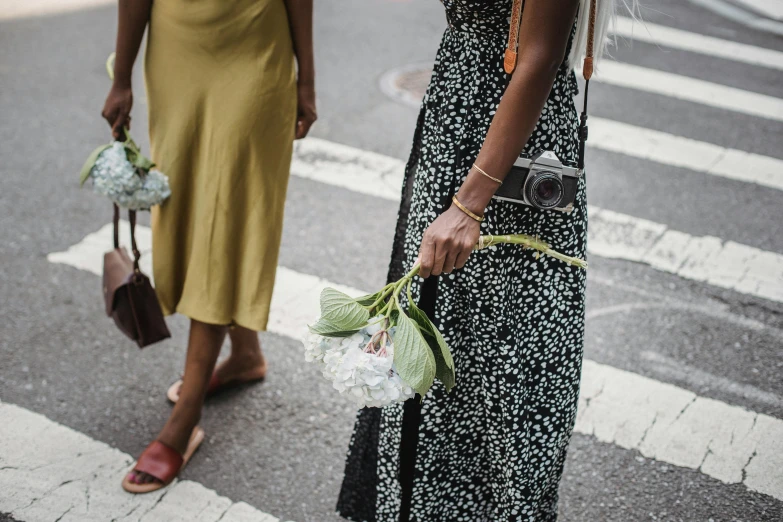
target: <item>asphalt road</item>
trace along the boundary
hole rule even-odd
[[[170,321],[173,339],[140,352],[123,340],[103,314],[98,282],[94,274],[46,261],[48,253],[62,251],[111,220],[109,206],[75,181],[85,155],[109,137],[99,114],[107,88],[103,61],[114,46],[115,7],[110,6],[0,22],[0,400],[28,409],[136,456],[156,434],[169,410],[163,392],[181,371],[188,323],[181,316]],[[779,419],[783,417],[783,304],[658,271],[643,264],[595,256],[590,259],[586,356],[595,361]],[[335,522],[334,508],[354,412],[303,360],[297,340],[270,333],[261,336],[272,368],[264,385],[228,393],[208,402],[203,421],[208,441],[182,476],[287,520]],[[316,30],[319,117],[312,136],[401,159],[407,156],[418,110],[387,97],[378,86],[382,74],[395,67],[432,62],[445,24],[441,3],[434,0],[332,0],[317,3]],[[704,520],[745,522],[783,520],[783,501],[736,484],[726,484],[699,471],[670,465],[579,433],[573,440],[561,491],[561,519],[571,521]],[[781,190],[592,148],[589,152],[589,198],[592,205],[660,223],[694,236],[714,236],[774,253],[783,254]],[[397,203],[294,176],[290,185],[280,266],[358,288],[372,289],[384,283]],[[783,160],[783,121],[599,82],[591,91],[591,111],[594,116]],[[782,70],[636,41],[613,52],[618,61],[783,99]],[[642,13],[648,22],[783,52],[782,39],[752,30],[678,0],[654,0]],[[134,134],[146,149],[146,110],[141,74],[137,71]],[[613,306],[625,303],[648,305],[611,312]]]

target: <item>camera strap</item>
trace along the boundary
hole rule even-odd
[[[583,108],[580,118],[580,124],[578,132],[579,145],[578,154],[578,166],[580,170],[584,169],[584,160],[585,146],[588,136],[587,117],[587,107],[589,84],[593,71],[594,43],[597,4],[597,0],[580,0],[584,1],[590,1],[587,42],[585,56],[582,71],[585,82],[583,101]],[[507,45],[504,55],[504,69],[507,74],[512,74],[516,68],[518,47],[518,39],[525,0],[513,0],[510,26]]]

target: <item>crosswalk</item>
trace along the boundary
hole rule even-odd
[[[596,207],[589,206],[588,250],[590,254],[644,263],[662,271],[674,273],[691,280],[700,281],[783,303],[783,254],[771,252],[710,236],[695,236],[679,231],[669,229],[666,225]],[[404,165],[402,161],[346,146],[315,139],[309,139],[297,144],[296,153],[292,166],[292,174],[373,196],[395,201],[400,198],[401,175]],[[620,135],[614,139],[622,143],[624,137]],[[606,129],[599,123],[599,132]]]
[[[783,476],[777,471],[783,467],[783,421],[697,395],[689,391],[586,359],[584,371],[576,430],[627,449],[637,449],[645,456],[676,465],[698,470],[725,483],[742,483],[749,488],[783,500]],[[371,289],[358,289],[286,268],[279,267],[270,317],[269,331],[299,340],[305,326],[318,316],[319,296],[322,289],[329,286],[353,296],[367,295]],[[111,240],[113,227],[108,224],[64,252],[51,254],[50,261],[66,264],[100,275],[102,269],[101,255]],[[151,253],[150,230],[140,226],[139,247],[145,253]]]
[[[783,420],[701,395],[690,390],[587,359],[585,364],[576,431],[602,442],[640,452],[643,456],[690,470],[783,501]],[[131,461],[131,457],[16,406],[0,403],[0,423],[15,427],[0,434],[0,512],[10,512],[27,522],[58,520],[174,520],[273,521],[278,519],[241,502],[236,503],[192,481],[180,481],[164,496],[130,499],[112,488]],[[732,291],[742,298],[766,301],[777,307],[783,300],[783,253],[716,237],[696,234],[606,208],[591,206],[589,210],[589,255],[637,263],[693,283]],[[724,179],[776,192],[783,190],[783,154],[773,157],[592,115],[589,146],[594,149]],[[296,144],[292,170],[293,176],[382,200],[398,202],[404,160],[322,139],[309,138]],[[783,122],[783,99],[668,72],[610,61],[601,65],[596,78],[605,84],[775,122]],[[648,23],[640,24],[620,17],[614,32],[617,36],[763,68],[783,71],[783,52]],[[355,296],[369,291],[280,266],[269,325],[272,332],[295,339],[317,313],[317,295],[324,286],[333,286]],[[103,252],[110,243],[111,225],[106,224],[66,249],[48,254],[47,260],[100,275]],[[85,460],[76,458],[60,462],[53,477],[50,469],[39,467],[50,455],[31,455],[26,440],[37,437],[36,447],[53,447],[51,454],[86,453],[99,456],[96,467],[85,469]],[[145,272],[150,273],[151,229],[141,226],[136,229]],[[65,10],[104,4],[107,0],[64,0],[58,9]],[[42,13],[45,0],[36,0],[16,9],[25,16]],[[746,387],[769,404],[779,403],[777,395]],[[69,481],[75,469],[84,472],[81,479]],[[122,226],[121,241],[128,244],[127,227]],[[84,489],[92,492],[84,503]]]

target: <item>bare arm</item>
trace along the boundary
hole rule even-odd
[[[152,0],[119,0],[117,38],[116,42],[115,73],[113,84],[106,100],[102,114],[112,128],[113,134],[116,140],[121,136],[123,127],[129,126],[131,109],[133,100],[131,83],[133,66],[137,56],[145,30],[149,22]]]
[[[288,14],[292,40],[298,68],[297,86],[298,96],[298,112],[295,138],[300,139],[306,136],[311,126],[317,118],[315,100],[315,73],[313,43],[313,0],[284,0]]]
[[[558,70],[563,60],[578,6],[578,0],[526,0],[520,31],[517,67],[502,98],[475,163],[492,176],[503,180],[534,130],[552,87]],[[452,206],[425,231],[420,253],[422,268],[420,274],[425,277],[464,266],[479,236],[479,223],[454,206]],[[474,213],[481,216],[499,185],[472,169],[457,194],[458,200]]]

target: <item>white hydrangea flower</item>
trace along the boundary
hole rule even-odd
[[[382,335],[382,315],[370,320],[369,324],[353,335],[343,338],[330,338],[310,333],[304,339],[305,360],[319,365],[325,378],[331,381],[334,389],[353,400],[358,406],[381,407],[412,398],[415,394],[414,390],[401,379],[393,364],[394,347],[390,335]],[[385,342],[380,345],[381,338]]]
[[[152,169],[144,176],[140,176],[133,165],[127,159],[125,149],[122,142],[116,141],[100,154],[90,172],[90,178],[93,182],[93,189],[98,193],[108,197],[120,207],[135,210],[148,210],[151,206],[159,204],[166,200],[171,194],[167,176],[158,170]]]

